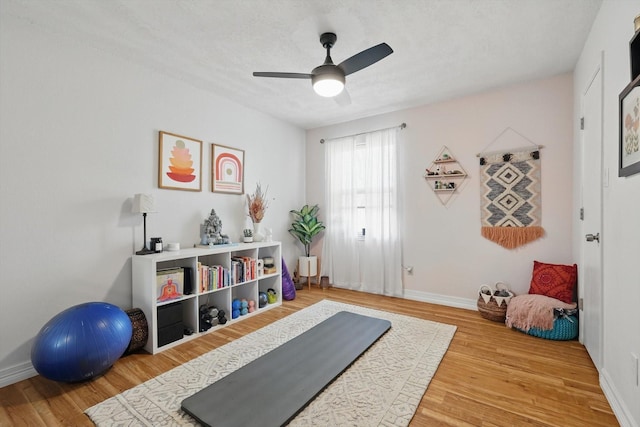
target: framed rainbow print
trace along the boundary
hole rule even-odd
[[[159,188],[192,191],[201,191],[202,159],[202,141],[179,135],[167,132],[159,131],[159,153],[158,184]]]
[[[213,192],[227,193],[232,194],[244,194],[244,150],[237,149],[230,147],[214,144],[212,144],[211,173],[211,188]]]

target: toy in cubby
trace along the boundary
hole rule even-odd
[[[248,302],[246,299],[242,299],[241,302],[241,306],[240,315],[244,315],[248,314]]]
[[[249,300],[248,303],[248,311],[249,313],[253,313],[255,310],[255,301],[251,300]]]
[[[269,288],[267,292],[267,297],[269,305],[277,302],[277,295],[275,290],[271,288]]]
[[[199,309],[200,314],[199,327],[200,333],[208,330],[212,327],[219,324],[222,325],[227,322],[226,314],[224,310],[220,310],[213,306],[207,306],[206,304],[202,304]]]
[[[222,325],[225,324],[226,324],[227,321],[226,314],[224,310],[218,310],[218,314],[217,319],[218,317],[218,323]]]
[[[258,307],[261,308],[265,307],[267,305],[268,301],[268,297],[266,292],[264,292],[260,291],[259,294]]]
[[[235,298],[232,302],[232,319],[236,319],[237,318],[241,315],[241,311],[242,305],[240,300]]]

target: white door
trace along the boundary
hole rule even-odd
[[[602,335],[603,324],[602,303],[602,246],[603,242],[602,229],[602,188],[603,184],[602,165],[602,71],[599,65],[583,94],[583,129],[581,133],[582,147],[582,205],[583,209],[582,238],[579,277],[579,296],[582,300],[582,309],[580,313],[580,339],[585,346],[596,368],[601,369],[603,340]]]

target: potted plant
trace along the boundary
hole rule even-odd
[[[294,221],[288,231],[303,244],[305,252],[305,256],[299,257],[299,264],[298,275],[306,277],[317,276],[317,256],[310,256],[310,247],[314,237],[325,228],[324,224],[318,220],[317,215],[319,208],[317,204],[312,207],[304,205],[300,211],[292,210],[290,212],[294,217]]]
[[[243,240],[246,244],[247,243],[253,242],[253,231],[250,229],[244,229],[243,232]]]

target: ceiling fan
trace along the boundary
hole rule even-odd
[[[259,77],[311,79],[312,85],[316,93],[321,96],[328,97],[333,97],[339,94],[343,91],[345,83],[345,76],[365,68],[379,61],[394,52],[385,42],[367,49],[356,54],[337,65],[334,64],[330,55],[330,51],[337,39],[336,33],[327,32],[320,35],[320,42],[326,50],[326,55],[325,62],[308,73],[270,72],[254,72],[253,76]]]

